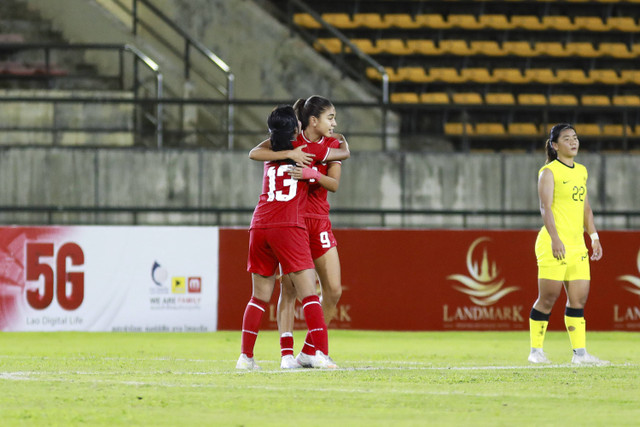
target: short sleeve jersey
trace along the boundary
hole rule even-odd
[[[308,195],[308,182],[303,180],[298,181],[289,175],[288,171],[291,164],[285,161],[270,161],[264,163],[264,168],[262,192],[253,214],[250,228],[298,227],[306,228],[303,215],[306,210]],[[315,155],[315,159],[325,160],[329,152],[328,148],[322,145],[311,145],[306,147],[304,151]],[[298,141],[293,141],[294,148],[302,144]]]
[[[328,191],[315,180],[309,180],[309,187],[308,201],[306,209],[305,217],[312,218],[328,218],[330,207],[327,197]],[[315,143],[309,140],[301,133],[297,139],[308,146],[307,147],[318,145],[330,148],[340,148],[341,142],[335,138],[328,138],[324,137]],[[341,164],[340,161],[327,162],[323,161],[312,166],[325,176],[327,174],[329,163],[336,163]]]
[[[554,160],[540,169],[539,177],[545,169],[549,169],[553,174],[554,184],[554,194],[551,208],[560,239],[567,248],[585,248],[584,237],[584,205],[587,194],[587,180],[588,176],[587,169],[582,165],[575,162],[572,168],[558,160]],[[544,226],[539,232],[550,239],[548,232]]]

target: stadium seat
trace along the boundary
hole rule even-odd
[[[443,15],[437,14],[422,14],[416,16],[416,22],[420,23],[421,27],[424,27],[436,29],[446,29],[451,28],[451,24],[444,19]]]
[[[561,15],[551,15],[542,17],[542,23],[545,27],[545,29],[551,29],[561,31],[572,31],[577,29],[577,26],[571,21],[570,17]]]
[[[468,14],[452,14],[448,16],[447,21],[452,27],[457,27],[462,28],[468,30],[474,30],[481,29],[483,25],[477,20],[476,16]]]
[[[385,14],[384,19],[391,27],[395,27],[403,29],[416,29],[421,28],[422,24],[414,19],[411,15],[402,13],[395,13],[391,14]]]
[[[483,28],[490,28],[498,30],[510,30],[516,27],[511,23],[509,19],[506,15],[498,14],[487,14],[485,15],[481,15],[478,17],[478,21]]]
[[[439,44],[440,49],[443,53],[455,55],[466,56],[474,54],[469,45],[465,40],[441,40]]]
[[[434,41],[430,39],[420,39],[418,40],[407,40],[406,43],[408,49],[412,50],[415,54],[426,55],[439,55],[444,52],[438,47],[436,45]]]
[[[507,54],[517,56],[524,56],[528,57],[537,56],[538,52],[533,48],[529,42],[525,41],[506,41],[502,43],[502,48]]]
[[[491,75],[491,71],[486,68],[477,68],[465,68],[461,69],[460,74],[464,82],[465,81],[469,81],[479,83],[495,83],[496,79]]]
[[[511,22],[514,28],[521,28],[527,30],[545,30],[546,28],[537,16],[531,15],[513,15],[511,18]]]
[[[370,39],[351,39],[350,42],[363,52],[369,55],[375,55],[381,52],[380,48]]]
[[[435,67],[429,69],[429,76],[431,79],[431,81],[441,81],[451,83],[460,83],[464,82],[464,80],[455,68],[445,67]]]
[[[575,56],[593,58],[601,56],[607,53],[601,49],[595,49],[593,44],[590,42],[570,42],[566,44],[565,49],[569,56]]]
[[[493,122],[489,123],[475,123],[475,135],[484,136],[505,136],[506,132],[504,125],[501,123],[496,123]]]
[[[515,104],[515,99],[512,93],[487,93],[485,96],[485,100],[486,104],[509,105]]]
[[[538,136],[540,133],[538,128],[536,124],[532,123],[509,123],[507,126],[507,134],[515,136]]]
[[[626,127],[621,124],[606,124],[602,126],[602,132],[603,136],[614,137],[620,137],[631,136],[632,132],[631,127],[626,125]]]
[[[558,42],[536,42],[534,46],[535,51],[540,55],[552,56],[557,57],[562,57],[569,56],[569,53],[565,49],[562,43]]]
[[[383,19],[381,15],[377,13],[356,13],[353,17],[354,24],[358,27],[363,27],[373,29],[386,29],[391,27],[391,23]]]
[[[533,93],[527,94],[519,94],[517,97],[518,104],[523,105],[547,105],[547,99],[545,95]]]
[[[471,123],[459,123],[451,122],[444,124],[444,133],[447,135],[461,136],[462,135],[474,135],[474,129]]]
[[[560,95],[549,95],[548,100],[549,105],[572,106],[578,105],[578,99],[573,95],[566,94]]]
[[[608,23],[605,23],[601,17],[593,16],[577,16],[574,18],[574,22],[576,29],[581,29],[589,31],[609,31],[610,27]]]
[[[552,69],[545,68],[543,69],[531,68],[525,70],[524,74],[530,81],[545,84],[552,84],[559,83],[561,80],[554,73]]]
[[[596,137],[601,135],[601,130],[600,125],[596,124],[576,124],[575,127],[578,137],[583,136],[592,136]]]
[[[612,104],[618,106],[632,106],[636,107],[640,106],[640,96],[636,95],[617,95],[612,98]]]
[[[609,17],[606,22],[611,30],[616,30],[626,32],[635,32],[640,31],[640,28],[636,24],[634,18],[630,17]]]
[[[515,68],[497,68],[493,70],[493,75],[497,82],[505,82],[514,84],[518,84],[529,83],[531,80],[523,75],[523,74],[519,69]]]
[[[640,70],[622,70],[620,74],[621,74],[621,79],[626,83],[640,85]]]
[[[415,83],[426,83],[434,81],[427,73],[423,67],[404,67],[398,70],[402,81],[409,81]]]
[[[395,55],[410,55],[414,53],[413,49],[409,48],[402,39],[379,39],[376,44],[379,53],[385,53]]]
[[[397,82],[402,81],[401,77],[400,72],[390,67],[385,67],[385,71],[387,72],[390,82]],[[381,80],[382,76],[377,69],[372,67],[368,67],[365,72],[367,77],[372,80]]]
[[[471,104],[475,105],[483,103],[482,97],[479,93],[473,92],[468,93],[453,93],[452,98],[454,104]]]
[[[624,80],[622,78],[615,70],[611,69],[595,69],[589,71],[588,76],[594,83],[611,84],[623,84]]]
[[[350,15],[346,13],[325,13],[321,15],[322,19],[331,25],[338,28],[343,29],[349,29],[358,28],[359,24],[351,19]]]
[[[557,69],[557,76],[561,83],[580,84],[589,84],[593,83],[593,80],[587,76],[585,72],[581,69]]]
[[[419,101],[419,95],[416,93],[393,93],[390,95],[390,99],[392,103],[418,103]]]
[[[583,106],[610,106],[610,98],[605,95],[581,95],[581,102]]]
[[[443,92],[434,92],[432,93],[422,93],[420,96],[420,102],[430,104],[449,104],[449,97],[447,93]]]
[[[322,28],[322,25],[317,21],[310,15],[306,13],[296,13],[293,17],[293,22],[297,25],[301,27],[313,29],[317,29]]]
[[[604,42],[599,44],[599,52],[603,55],[611,56],[617,58],[621,58],[625,59],[637,57],[640,52],[635,52],[629,49],[625,43],[608,43]]]
[[[330,53],[337,54],[342,52],[343,45],[341,41],[337,38],[320,38],[315,41],[313,45],[315,49],[321,52],[326,51]]]
[[[471,41],[470,45],[470,49],[477,54],[491,56],[503,56],[507,55],[507,52],[503,50],[500,46],[497,41]]]

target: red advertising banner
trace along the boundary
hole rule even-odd
[[[337,239],[342,268],[343,293],[339,305],[338,317],[331,323],[330,328],[381,330],[528,330],[529,312],[537,296],[537,269],[534,249],[537,231],[437,230],[336,229],[334,233]],[[585,313],[588,330],[640,330],[640,232],[604,232],[600,233],[604,251],[603,260],[591,263],[592,276],[591,289]],[[246,229],[220,229],[219,315],[218,329],[240,330],[244,308],[251,294],[251,280],[246,268],[248,233]],[[556,303],[550,321],[549,330],[564,330],[564,307],[566,299],[564,293]],[[278,289],[277,285],[262,327],[276,330],[276,308]],[[304,328],[299,309],[295,327]]]

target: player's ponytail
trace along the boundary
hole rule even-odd
[[[314,95],[306,99],[299,99],[295,102],[293,107],[299,120],[302,124],[302,128],[303,130],[307,128],[309,124],[310,117],[317,117],[319,118],[322,113],[334,105],[327,99],[318,95]]]
[[[554,149],[552,144],[557,141],[559,137],[561,132],[567,129],[573,129],[575,132],[575,128],[571,124],[565,123],[561,123],[553,126],[550,132],[549,137],[545,143],[545,150],[547,158],[546,163],[547,164],[557,159],[558,155],[557,151]]]
[[[276,151],[288,150],[293,149],[292,141],[297,136],[298,128],[298,120],[294,110],[291,106],[285,105],[287,106],[279,106],[274,109],[269,116],[267,122],[270,134],[271,150]]]

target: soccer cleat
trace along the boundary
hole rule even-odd
[[[583,355],[574,354],[572,358],[572,364],[593,365],[606,365],[610,364],[610,361],[602,360],[597,357],[590,354],[585,351]]]
[[[313,359],[313,368],[326,369],[337,369],[337,365],[329,356],[324,354],[321,350],[317,350],[315,355]]]
[[[296,360],[302,368],[312,368],[313,366],[313,361],[315,356],[306,354],[307,353],[300,352],[296,358],[295,357]]]
[[[292,356],[294,355],[286,355],[281,358],[281,369],[298,369],[302,368],[302,365]]]
[[[550,361],[542,350],[543,349],[532,349],[528,357],[528,361],[535,364],[547,364],[551,363]]]
[[[236,369],[243,370],[261,370],[260,366],[258,366],[253,357],[251,358],[247,357],[245,354],[241,354],[238,360],[236,365]]]

